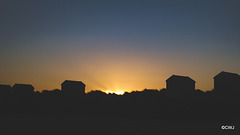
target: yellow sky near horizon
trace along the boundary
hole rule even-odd
[[[104,91],[108,90],[115,91],[123,91],[142,90],[146,88],[151,89],[161,89],[166,87],[165,81],[173,74],[178,75],[188,76],[196,81],[196,89],[200,89],[204,91],[211,90],[213,89],[213,77],[223,70],[238,73],[237,70],[229,66],[222,68],[216,64],[216,67],[208,67],[208,65],[200,65],[203,63],[196,63],[193,61],[178,61],[179,58],[174,57],[174,60],[168,57],[168,61],[166,57],[160,58],[148,57],[140,55],[122,55],[116,54],[116,56],[112,55],[108,57],[109,54],[100,54],[96,56],[85,55],[85,61],[79,60],[78,57],[71,57],[57,61],[54,59],[49,58],[48,61],[40,61],[36,62],[31,58],[25,58],[23,63],[14,61],[10,61],[8,64],[13,66],[3,68],[0,72],[1,74],[0,83],[13,85],[16,83],[23,83],[32,84],[35,88],[36,91],[57,89],[61,89],[61,83],[65,80],[72,80],[81,81],[86,84],[86,92],[93,90],[100,90]]]

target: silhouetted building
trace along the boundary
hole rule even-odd
[[[85,94],[85,86],[86,86],[83,82],[79,81],[65,80],[61,85],[62,88],[61,89],[63,94],[69,96],[80,96]]]
[[[221,72],[214,77],[214,91],[218,93],[230,94],[239,93],[240,91],[240,76],[238,74],[234,73],[226,72],[223,71]]]
[[[1,85],[0,83],[0,97],[10,96],[11,94],[11,86],[9,85]]]
[[[28,84],[16,84],[12,87],[13,93],[14,95],[21,96],[32,96],[34,93],[34,87],[32,85]]]
[[[195,81],[189,77],[185,76],[172,75],[171,77],[166,80],[166,86],[168,93],[169,96],[182,96],[189,95],[193,93],[195,89]]]

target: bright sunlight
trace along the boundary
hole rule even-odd
[[[106,90],[105,93],[110,94],[108,93],[113,94],[114,93],[118,95],[123,95],[124,93],[125,92],[120,90],[114,91],[110,90]]]

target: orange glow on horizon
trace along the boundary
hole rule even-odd
[[[110,90],[105,90],[107,91],[103,91],[108,94],[110,94],[108,93],[113,94],[114,93],[118,95],[122,95],[126,92],[124,91],[118,90],[114,91]]]
[[[93,90],[100,90],[109,93],[114,93],[120,95],[125,93],[123,92],[130,92],[134,90],[153,89],[161,89],[166,87],[166,80],[173,74],[188,76],[196,81],[196,89],[200,89],[204,91],[211,90],[213,87],[213,77],[221,71],[224,70],[239,73],[239,64],[228,66],[224,65],[231,65],[227,63],[221,63],[216,66],[208,66],[213,62],[207,56],[206,60],[191,59],[184,55],[170,55],[162,53],[158,56],[154,55],[147,55],[147,54],[130,50],[112,51],[101,50],[101,48],[91,48],[89,49],[92,53],[81,52],[78,48],[71,49],[63,48],[68,51],[60,52],[69,55],[62,55],[54,54],[55,52],[48,54],[52,57],[43,57],[41,53],[34,55],[23,54],[10,57],[6,65],[1,67],[0,74],[2,75],[0,79],[1,84],[9,84],[12,86],[16,83],[21,83],[32,84],[36,91],[59,89],[61,89],[61,83],[65,80],[72,80],[81,81],[86,84],[86,92]],[[29,68],[29,63],[31,63],[31,68]]]

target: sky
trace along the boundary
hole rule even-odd
[[[189,76],[196,81],[196,88],[205,91],[213,89],[213,77],[221,71],[226,71],[240,74],[240,24],[240,2],[237,0],[207,0],[195,1],[185,0],[181,1],[175,0],[167,1],[155,0],[53,0],[2,0],[0,7],[0,64],[0,84],[7,84],[24,83],[33,85],[36,91],[49,90],[60,88],[61,84],[64,80],[75,80],[84,82],[86,85],[86,91],[95,90],[129,91],[134,90],[142,90],[146,88],[153,89],[161,89],[166,87],[165,80],[174,74],[177,75]]]

